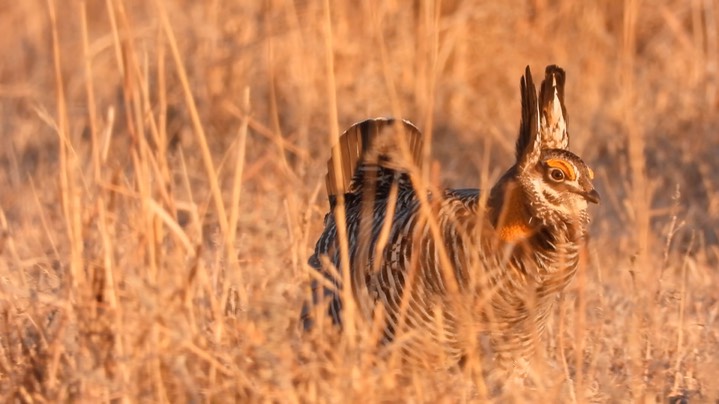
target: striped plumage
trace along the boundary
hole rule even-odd
[[[478,189],[445,190],[441,195],[420,192],[418,169],[422,148],[420,132],[409,122],[378,118],[355,124],[341,136],[338,149],[328,163],[327,186],[331,208],[325,219],[325,228],[308,263],[338,288],[332,289],[313,281],[313,299],[316,304],[324,295],[329,301],[329,313],[335,323],[342,324],[341,278],[337,275],[342,265],[335,213],[340,196],[345,210],[352,290],[361,318],[370,320],[380,305],[385,317],[385,341],[400,340],[404,351],[426,362],[456,363],[476,338],[472,331],[477,329],[489,333],[496,356],[504,362],[532,355],[536,336],[542,333],[553,302],[574,276],[578,263],[579,249],[588,224],[587,201],[597,203],[599,198],[591,183],[592,172],[579,157],[568,151],[569,140],[564,103],[564,70],[549,65],[538,98],[528,67],[521,82],[522,114],[515,163],[493,186],[485,204]],[[310,305],[303,310],[304,326],[311,327]]]

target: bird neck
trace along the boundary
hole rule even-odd
[[[504,176],[492,190],[491,197],[490,206],[492,206],[492,220],[499,239],[506,242],[517,242],[528,238],[537,232],[536,226],[530,224],[530,215],[527,209],[526,201],[527,197],[523,192],[519,183],[515,180]]]

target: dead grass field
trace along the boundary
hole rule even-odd
[[[545,368],[529,391],[508,391],[495,402],[712,402],[719,400],[719,46],[719,5],[712,0],[558,2],[371,1],[364,2],[316,1],[27,0],[0,4],[0,290],[0,400],[19,402],[69,401],[190,402],[434,402],[485,401],[476,375],[453,372],[430,374],[409,371],[374,359],[366,331],[351,340],[328,331],[303,336],[298,329],[298,310],[307,292],[307,260],[327,209],[323,185],[332,140],[351,123],[371,116],[400,115],[413,121],[432,139],[433,178],[447,187],[478,187],[483,176],[493,182],[510,163],[519,120],[519,78],[528,63],[539,77],[546,64],[556,63],[568,70],[567,101],[573,149],[594,168],[603,203],[594,209],[589,258],[555,312],[546,339]]]

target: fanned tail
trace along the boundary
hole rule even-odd
[[[338,251],[338,229],[339,223],[335,222],[334,212],[338,195],[343,195],[348,241],[354,276],[360,276],[359,268],[364,268],[362,261],[368,258],[353,254],[357,251],[368,252],[374,236],[372,231],[377,220],[384,220],[384,209],[381,217],[374,217],[373,212],[375,205],[381,206],[386,203],[393,182],[397,181],[401,190],[413,187],[408,174],[411,168],[420,166],[422,153],[422,134],[410,121],[387,118],[374,118],[357,123],[348,128],[340,137],[327,164],[326,186],[331,209],[325,218],[325,228],[316,245],[314,254],[309,258],[308,264],[339,290],[342,280],[326,269],[322,262],[323,255],[336,268],[340,267]],[[301,320],[306,330],[313,327],[312,309],[324,298],[329,301],[327,311],[335,324],[341,324],[342,301],[336,291],[323,285],[316,280],[311,280],[311,301],[303,305]],[[353,278],[354,283],[362,281]]]
[[[390,118],[373,118],[354,124],[341,135],[338,143],[333,149],[333,153],[327,164],[326,187],[330,203],[334,206],[336,196],[340,194],[360,194],[365,184],[365,173],[372,171],[376,176],[375,181],[376,189],[380,191],[385,189],[382,182],[388,180],[388,175],[398,172],[405,173],[413,166],[417,167],[421,164],[422,148],[422,136],[420,132],[413,124],[406,120],[398,120]],[[340,163],[335,166],[338,158]]]

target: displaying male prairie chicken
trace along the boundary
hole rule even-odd
[[[560,67],[548,66],[538,96],[528,66],[521,80],[522,113],[514,163],[483,198],[479,189],[449,189],[438,195],[425,191],[419,173],[422,151],[422,135],[410,122],[383,118],[371,119],[355,124],[340,137],[338,148],[328,162],[327,187],[330,204],[324,230],[308,263],[329,282],[312,282],[313,304],[325,301],[334,323],[343,324],[342,284],[349,281],[359,318],[371,321],[378,314],[383,325],[385,342],[395,340],[404,354],[428,362],[457,363],[477,338],[477,332],[488,333],[496,358],[506,365],[533,355],[536,337],[541,335],[553,303],[574,277],[589,218],[588,202],[599,203],[599,196],[591,182],[594,175],[580,157],[570,152],[564,96],[565,73]],[[340,234],[345,234],[350,279],[341,279],[342,243]],[[311,304],[302,309],[305,328],[313,324]],[[343,220],[347,232],[339,232]],[[344,207],[344,219],[337,213]]]

